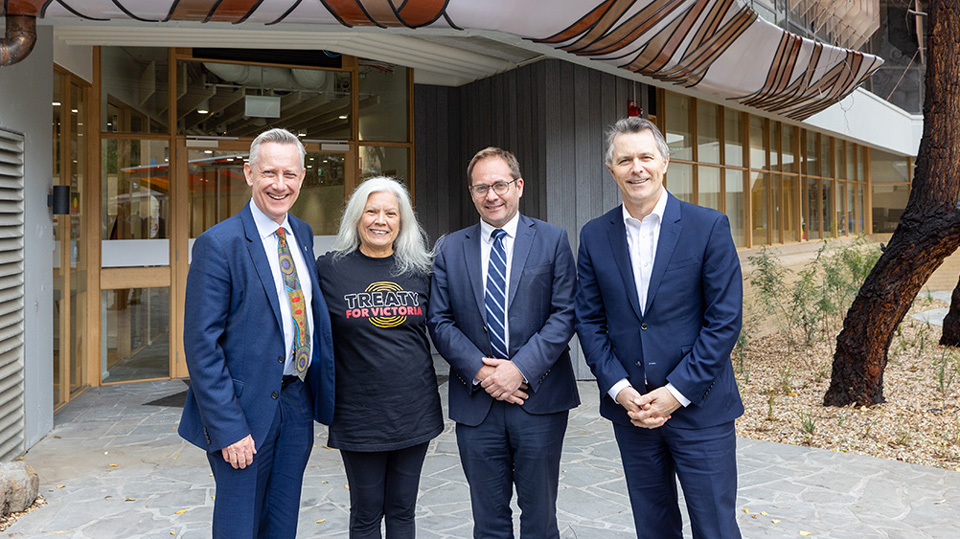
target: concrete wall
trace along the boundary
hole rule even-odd
[[[0,127],[25,135],[24,246],[24,315],[25,437],[28,448],[50,431],[53,426],[53,347],[51,326],[53,322],[53,259],[54,245],[52,215],[46,204],[46,198],[52,187],[52,144],[51,140],[53,67],[53,28],[39,25],[36,46],[26,60],[14,65],[0,68]]]
[[[806,120],[803,125],[830,132],[847,139],[902,155],[916,156],[923,130],[923,116],[910,114],[896,106],[865,90],[859,88],[840,102]]]

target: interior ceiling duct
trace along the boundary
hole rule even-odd
[[[295,89],[320,90],[326,80],[327,72],[319,70],[282,68],[207,62],[202,62],[205,68],[223,80],[246,87]]]

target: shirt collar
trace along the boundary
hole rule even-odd
[[[251,197],[249,204],[259,234],[262,239],[272,235],[282,226],[288,234],[292,231],[289,221],[289,214],[285,214],[283,222],[279,225],[260,210],[260,209]]]
[[[508,237],[515,239],[518,227],[520,214],[518,213],[509,221],[505,225],[501,227],[506,233]],[[492,243],[491,235],[494,229],[496,228],[481,219],[480,223],[482,240],[488,243]]]
[[[667,191],[664,187],[661,192],[661,194],[654,208],[647,217],[656,216],[656,221],[661,221],[664,213],[666,204],[668,199]],[[622,215],[625,225],[629,226],[632,223],[639,224],[641,221],[631,216],[628,211],[625,205],[622,205]]]

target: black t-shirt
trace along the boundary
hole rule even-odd
[[[426,318],[430,281],[429,275],[397,274],[395,257],[370,258],[357,251],[342,257],[327,254],[317,259],[319,282],[329,309],[332,325],[336,373],[336,394],[334,420],[329,428],[328,446],[351,451],[387,451],[410,447],[437,437],[444,427],[436,378],[427,337]]]

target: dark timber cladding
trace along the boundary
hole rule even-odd
[[[415,85],[415,163],[418,213],[432,239],[476,222],[477,216],[466,190],[465,167],[475,152],[489,145],[504,147],[517,155],[525,183],[520,209],[524,214],[551,222],[568,230],[572,244],[576,249],[578,229],[590,219],[619,204],[619,192],[604,167],[604,129],[627,114],[627,101],[634,100],[648,111],[647,85],[557,60],[545,60],[456,88]]]
[[[604,132],[607,126],[627,115],[627,100],[636,100],[645,111],[649,111],[647,85],[559,60],[544,60],[457,88],[415,85],[415,159],[417,212],[431,239],[477,222],[478,217],[466,189],[466,164],[478,150],[491,145],[502,147],[516,154],[525,183],[519,211],[529,216],[545,220],[566,229],[575,253],[578,246],[580,226],[620,203],[618,188],[604,167]],[[578,378],[591,378],[574,342],[575,367]]]

